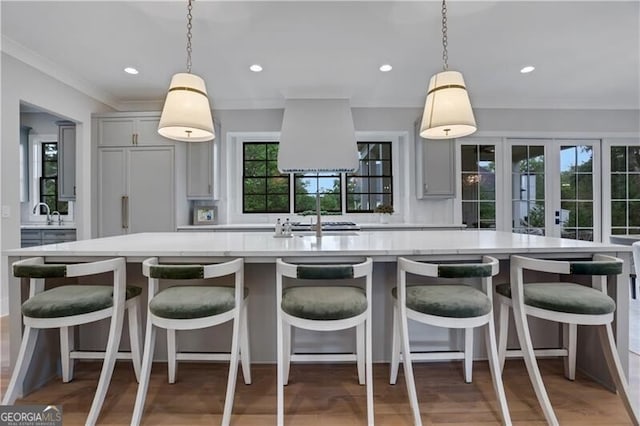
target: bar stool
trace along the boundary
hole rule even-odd
[[[147,258],[142,265],[143,276],[148,277],[149,295],[146,333],[141,378],[138,388],[131,425],[138,425],[141,421],[148,388],[155,346],[156,328],[167,329],[169,383],[175,383],[177,360],[216,361],[230,361],[225,402],[222,421],[223,425],[229,425],[233,405],[239,354],[242,361],[243,378],[246,384],[251,384],[249,342],[247,318],[247,292],[244,287],[243,259],[235,259],[224,263],[204,265],[180,265],[158,264],[158,258]],[[231,351],[225,354],[176,352],[175,334],[176,330],[192,330],[206,328],[233,321]],[[218,285],[201,285],[175,286],[159,290],[160,279],[182,280],[208,279],[232,275],[233,279],[230,286]]]
[[[639,425],[639,417],[631,402],[627,384],[617,351],[611,325],[616,307],[615,302],[607,294],[607,276],[621,274],[623,262],[615,257],[594,254],[593,261],[564,261],[535,259],[513,255],[511,259],[511,284],[498,285],[496,291],[504,298],[511,298],[517,333],[529,376],[547,422],[551,425],[559,424],[547,395],[537,363],[529,331],[527,316],[533,316],[547,320],[570,324],[592,325],[597,327],[606,362],[619,394],[631,419],[635,425]],[[537,271],[567,275],[577,275],[592,276],[592,287],[566,282],[551,281],[524,283],[523,270]]]
[[[359,383],[367,385],[367,419],[369,426],[374,424],[372,361],[371,323],[372,259],[367,257],[363,262],[354,264],[293,264],[280,259],[276,259],[277,343],[277,425],[284,425],[284,385],[288,383],[290,361],[305,361],[315,360],[330,361],[338,360],[342,361],[353,360],[357,361]],[[339,355],[315,354],[296,355],[291,353],[292,344],[291,333],[291,326],[304,329],[318,331],[337,331],[356,327],[356,354]],[[353,279],[364,281],[364,287],[359,287],[354,285]],[[285,277],[287,282],[297,280],[296,285],[285,285]]]
[[[22,304],[22,315],[25,328],[16,364],[7,390],[2,401],[3,406],[13,404],[17,398],[32,359],[40,329],[60,328],[61,360],[64,383],[73,378],[73,359],[104,359],[96,392],[86,422],[89,426],[96,423],[109,386],[116,359],[132,359],[136,378],[139,377],[141,359],[140,352],[140,312],[139,308],[141,288],[125,285],[126,277],[126,263],[124,258],[77,264],[45,264],[42,256],[23,260],[13,263],[13,274],[17,277],[30,279],[30,287],[29,298]],[[111,321],[106,352],[82,352],[73,350],[73,326],[85,324],[112,317]],[[107,272],[113,272],[113,283],[109,285],[63,285],[44,291],[45,278],[80,277]],[[118,353],[125,310],[128,310],[131,353]]]
[[[511,420],[501,377],[499,370],[492,307],[492,277],[499,273],[499,264],[497,259],[484,255],[481,263],[451,264],[436,264],[414,261],[403,257],[398,258],[397,287],[392,290],[394,301],[394,311],[392,353],[390,384],[396,384],[400,359],[402,358],[408,395],[413,413],[415,425],[422,425],[412,366],[412,360],[457,359],[465,359],[465,381],[471,381],[472,339],[473,328],[485,326],[485,335],[488,359],[500,411],[504,424],[510,424]],[[465,329],[465,352],[412,353],[410,349],[410,341],[408,333],[408,319],[434,326],[461,329]],[[482,291],[467,285],[458,283],[448,284],[407,285],[407,274],[418,276],[458,279],[467,278],[482,278]]]

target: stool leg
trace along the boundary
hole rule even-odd
[[[291,359],[292,332],[292,326],[286,323],[283,326],[283,352],[284,374],[284,386],[288,385],[289,379]]]
[[[472,374],[473,352],[473,328],[465,328],[465,337],[464,360],[464,365],[465,383],[472,383]]]
[[[170,384],[174,384],[176,379],[176,371],[177,367],[176,354],[177,349],[176,346],[176,331],[173,329],[166,329],[167,337],[167,348],[168,370],[168,381]]]
[[[228,379],[226,395],[222,421],[222,426],[228,426],[230,422],[234,398],[235,388],[237,378],[238,366],[239,347],[240,321],[241,313],[237,308],[233,323],[232,340]]]
[[[366,349],[365,353],[366,359],[366,364],[367,408],[368,426],[374,426],[374,408],[373,389],[372,344],[372,324],[371,309],[370,307],[365,326],[366,328]]]
[[[61,360],[62,374],[64,383],[70,382],[73,378],[74,360],[69,356],[74,347],[74,327],[60,327],[60,340]]]
[[[402,348],[403,364],[406,386],[414,418],[414,425],[418,426],[422,425],[414,378],[411,359],[410,346],[408,332],[408,321],[406,316],[399,312],[400,331],[402,342]]]
[[[252,383],[250,366],[251,364],[250,352],[249,337],[248,326],[247,309],[248,311],[247,303],[245,302],[242,309],[241,320],[241,325],[240,334],[241,332],[240,343],[241,348],[240,350],[242,369],[243,376],[245,384],[249,385]]]
[[[145,342],[141,372],[131,424],[135,426],[139,425],[142,417],[149,383],[155,346],[156,334],[156,328],[149,318],[147,322]]]
[[[15,367],[7,390],[2,400],[2,405],[10,405],[14,404],[18,396],[18,393],[22,391],[23,382],[30,364],[34,351],[38,336],[39,330],[31,327],[26,326],[24,332]]]
[[[121,338],[124,315],[124,303],[119,307],[114,307],[113,315],[111,321],[107,347],[99,380],[95,395],[86,422],[87,425],[93,425],[97,422],[111,379],[116,359]]]
[[[640,423],[640,417],[632,403],[625,375],[620,362],[612,329],[610,324],[597,326],[601,343],[607,364],[617,390],[623,401],[625,407],[634,425],[638,426]]]
[[[504,303],[499,303],[500,307],[499,312],[498,342],[498,350],[499,366],[501,373],[504,369],[506,355],[508,334],[509,324],[509,306]]]
[[[555,426],[559,425],[546,391],[537,363],[529,330],[525,312],[521,311],[514,302],[513,306],[515,323],[518,337],[523,355],[530,379],[537,397],[542,409],[546,420],[549,425]]]
[[[128,302],[128,313],[127,311],[132,361],[135,375],[138,382],[140,381],[141,363],[141,349],[142,345],[141,340],[141,318],[139,305],[140,301],[140,297],[136,297]]]
[[[284,364],[284,327],[289,327],[289,324],[284,324],[282,316],[280,311],[280,307],[278,305],[277,316],[277,390],[277,426],[283,426],[284,422]]]
[[[356,325],[356,355],[358,375],[359,384],[362,385],[366,384],[365,373],[365,365],[366,361],[365,348],[366,343],[365,340],[365,326],[364,322]]]
[[[393,308],[392,343],[392,349],[390,369],[390,385],[396,385],[400,361],[401,345],[400,331],[399,329],[400,325],[398,321],[398,312],[397,305],[395,302]]]
[[[506,426],[511,424],[511,420],[506,398],[498,357],[493,315],[492,313],[488,322],[485,327],[485,338],[487,350],[489,365],[492,376],[494,388],[498,402],[503,422]]]
[[[564,346],[567,350],[568,355],[564,360],[564,369],[565,377],[570,380],[575,380],[576,355],[577,351],[577,324],[571,324],[563,323],[563,334]]]

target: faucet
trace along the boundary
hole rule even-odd
[[[51,213],[51,217],[54,217],[52,216],[57,215],[58,221],[57,219],[58,225],[62,225],[62,218],[59,212],[57,211],[55,211]]]
[[[43,206],[46,207],[46,224],[49,225],[52,223],[50,213],[50,209],[47,203],[42,202],[38,202],[33,208],[33,214],[35,214],[37,209],[39,206]]]

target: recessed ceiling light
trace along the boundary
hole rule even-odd
[[[264,68],[260,65],[258,64],[254,64],[249,67],[252,72],[256,72],[257,73],[262,71],[263,69]]]
[[[125,72],[129,74],[134,75],[138,74],[139,72],[136,68],[130,67],[126,67],[124,70]]]
[[[380,66],[379,70],[382,72],[387,72],[391,71],[393,67],[389,64],[384,64]]]
[[[535,70],[535,67],[533,66],[525,66],[519,71],[524,74],[529,73]]]

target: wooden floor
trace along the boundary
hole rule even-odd
[[[285,420],[287,425],[322,425],[341,426],[366,424],[365,387],[357,384],[355,365],[292,365],[290,384],[285,389]],[[494,425],[500,423],[487,362],[474,362],[474,379],[472,384],[463,383],[460,362],[416,364],[415,371],[423,423],[438,425]],[[166,364],[156,364],[152,374],[143,423],[149,425],[208,425],[220,423],[224,400],[227,369],[224,364],[180,364],[177,384],[169,385],[166,381]],[[558,360],[542,360],[540,365],[551,400],[561,425],[631,425],[618,396],[578,373],[574,383],[565,380],[562,374],[562,363]],[[55,380],[21,400],[17,404],[63,404],[65,425],[80,425],[84,423],[98,380],[100,363],[82,362],[77,365],[75,381],[67,384]],[[275,425],[276,385],[274,365],[252,365],[253,385],[246,386],[239,377],[232,419],[232,425]],[[397,386],[388,385],[388,364],[376,364],[374,368],[374,392],[376,424],[399,426],[413,424],[401,371]],[[546,425],[528,378],[523,361],[507,361],[504,376],[504,381],[513,423],[517,425]],[[119,361],[98,423],[106,425],[129,425],[137,386],[130,363]],[[631,373],[635,399],[640,405],[640,356],[631,353]],[[9,373],[6,367],[2,369],[0,388],[4,393]],[[2,349],[6,358],[7,339],[3,335]]]
[[[296,365],[292,367],[290,385],[285,388],[285,418],[288,425],[326,425],[339,426],[366,424],[365,388],[358,385],[355,367],[350,365]],[[477,362],[474,367],[474,380],[472,384],[463,383],[459,363],[420,364],[416,366],[416,379],[424,424],[440,425],[490,425],[499,424],[494,395],[486,363]],[[143,425],[207,425],[220,423],[223,406],[227,371],[223,364],[189,364],[180,366],[178,383],[172,385],[166,384],[166,366],[160,363],[152,374]],[[541,361],[545,382],[561,425],[625,425],[631,424],[618,397],[580,374],[574,384],[563,379],[560,361]],[[99,363],[80,363],[74,382],[66,384],[56,380],[21,400],[17,404],[63,404],[65,425],[83,425],[93,397],[99,373]],[[271,365],[253,365],[254,383],[248,386],[238,381],[232,425],[275,425],[275,367]],[[412,425],[412,420],[402,377],[394,387],[388,384],[388,365],[377,364],[374,373],[374,388],[376,421],[378,425]],[[544,420],[521,362],[509,361],[505,370],[504,381],[513,423],[520,425],[545,425]],[[137,387],[130,364],[121,363],[117,366],[100,419],[100,425],[129,425]],[[3,389],[7,377],[3,373]]]

